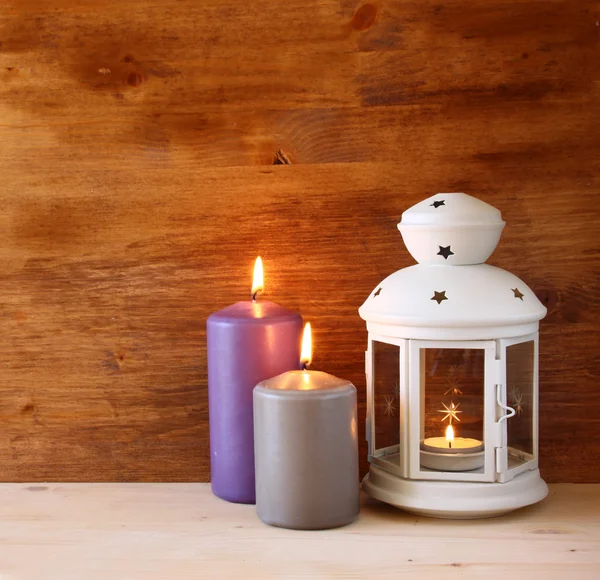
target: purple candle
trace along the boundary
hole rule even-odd
[[[301,316],[274,303],[256,301],[256,296],[262,288],[262,263],[258,257],[252,292],[252,301],[239,302],[210,315],[207,321],[208,377],[212,492],[217,496],[228,501],[255,504],[254,436],[253,425],[253,389],[259,382],[292,369],[298,369],[302,326]]]

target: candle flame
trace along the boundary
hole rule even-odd
[[[258,293],[264,290],[264,273],[262,260],[260,256],[258,256],[255,263],[254,270],[253,280],[251,292],[253,301],[255,300]]]
[[[454,440],[454,430],[452,426],[453,425],[448,425],[445,431],[445,434],[446,440],[450,445]]]
[[[311,324],[306,322],[303,333],[302,340],[301,354],[300,361],[304,366],[309,366],[312,360],[312,339]]]

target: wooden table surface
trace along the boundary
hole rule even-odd
[[[358,522],[344,528],[319,532],[301,532],[268,527],[258,520],[254,507],[227,503],[213,497],[208,484],[5,484],[0,487],[0,580],[44,579],[79,580],[213,578],[276,579],[289,578],[405,578],[416,579],[492,578],[510,575],[510,579],[600,579],[600,485],[559,484],[551,486],[550,496],[542,503],[493,520],[453,521],[419,518],[365,498]]]

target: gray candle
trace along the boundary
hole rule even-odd
[[[270,525],[296,529],[323,529],[341,526],[349,523],[357,517],[359,510],[359,482],[357,433],[356,388],[349,382],[321,371],[290,371],[259,383],[253,391],[254,415],[256,493],[257,512],[261,520]]]

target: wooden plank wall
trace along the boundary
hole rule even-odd
[[[437,191],[467,191],[500,208],[508,225],[490,262],[523,277],[550,309],[541,331],[541,468],[548,481],[600,482],[598,318],[599,293],[600,3],[589,0],[375,0],[362,4],[355,0],[178,0],[2,0],[0,12],[0,480],[143,481],[209,480],[205,321],[210,312],[248,296],[253,259],[261,253],[267,270],[268,298],[300,311],[315,325],[316,367],[352,380],[359,389],[361,422],[365,415],[363,364],[366,332],[356,310],[381,278],[412,263],[395,228],[403,210]]]

